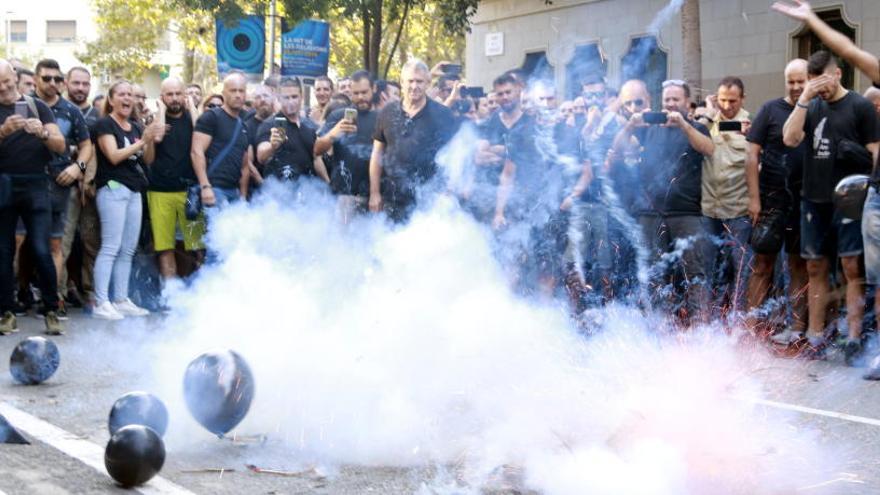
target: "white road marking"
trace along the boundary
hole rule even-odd
[[[736,397],[736,399],[752,403],[775,408],[837,419],[874,426],[880,426],[880,420],[872,418],[825,410],[813,408],[769,400],[745,397]]]
[[[104,464],[104,448],[27,413],[4,402],[0,402],[0,414],[4,415],[14,427],[34,438],[89,466],[104,475],[109,477]],[[136,488],[138,492],[148,495],[194,495],[194,493],[157,475],[146,484]]]

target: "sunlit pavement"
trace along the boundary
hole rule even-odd
[[[161,338],[162,334],[148,329],[160,327],[161,317],[111,323],[95,321],[74,311],[65,336],[53,337],[61,352],[61,367],[51,379],[38,386],[15,385],[8,371],[8,355],[21,338],[42,334],[43,322],[31,317],[19,317],[20,333],[0,338],[0,405],[33,419],[20,426],[32,445],[0,445],[0,491],[10,494],[123,493],[92,458],[99,447],[101,452],[108,439],[107,416],[114,401],[124,393],[143,388],[142,377],[155,363],[137,351],[147,339]],[[240,435],[267,434],[266,443],[250,435],[234,441],[218,439],[205,432],[199,437],[183,443],[170,441],[167,458],[158,483],[150,483],[139,490],[145,493],[324,493],[332,494],[389,493],[413,493],[436,478],[433,470],[366,467],[347,467],[337,470],[305,463],[284,451],[284,441],[272,438],[271,432],[237,431]],[[803,487],[802,493],[867,494],[880,492],[880,383],[861,380],[864,369],[843,367],[841,356],[832,355],[827,362],[809,362],[779,358],[770,366],[756,370],[751,374],[765,385],[767,403],[757,405],[769,412],[781,410],[792,412],[791,428],[805,427],[822,432],[821,442],[848,444],[839,480],[829,479],[827,486]],[[61,430],[61,439],[45,435],[33,425],[47,422]],[[56,445],[67,441],[73,445],[66,453]],[[128,325],[135,325],[147,331],[126,332]],[[110,363],[126,362],[124,370]],[[247,466],[251,465],[267,471],[256,472]]]

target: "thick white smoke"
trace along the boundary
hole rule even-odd
[[[729,397],[761,395],[751,371],[767,366],[765,354],[740,352],[729,338],[711,328],[683,336],[670,333],[661,318],[618,307],[604,311],[602,331],[587,340],[572,329],[565,310],[553,304],[520,299],[509,290],[506,277],[495,261],[489,234],[445,197],[417,214],[405,228],[390,228],[378,218],[364,218],[343,228],[335,219],[331,199],[307,186],[295,194],[277,187],[255,205],[232,207],[212,224],[211,242],[221,252],[221,264],[206,268],[193,286],[170,294],[175,313],[165,322],[175,337],[154,343],[157,375],[152,389],[169,403],[172,419],[167,439],[170,451],[210,446],[210,434],[195,424],[181,404],[181,381],[187,362],[205,350],[220,347],[235,349],[250,363],[256,378],[257,397],[238,433],[265,433],[284,455],[277,464],[317,462],[327,465],[452,466],[458,492],[491,483],[503,466],[520,474],[516,483],[548,493],[777,493],[824,480],[834,464],[811,433],[793,429],[784,418]]]

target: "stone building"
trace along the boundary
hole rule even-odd
[[[658,13],[668,4],[668,0],[553,0],[551,5],[542,0],[483,0],[473,20],[472,31],[468,36],[465,61],[468,84],[489,87],[493,78],[505,70],[516,68],[553,77],[559,94],[569,98],[580,90],[578,83],[585,73],[601,71],[613,85],[633,77],[646,78],[655,96],[663,79],[681,78],[682,57],[680,16],[675,10],[665,19],[658,19]],[[786,61],[797,56],[805,57],[820,47],[818,40],[794,21],[771,10],[772,0],[700,0],[703,88],[696,88],[702,94],[713,91],[718,81],[726,75],[740,75],[746,84],[748,109],[755,109],[765,100],[782,95],[783,90],[782,71]],[[864,48],[880,56],[880,0],[814,0],[810,3],[832,26],[844,32]],[[861,92],[871,83],[850,67],[844,67],[844,84]]]

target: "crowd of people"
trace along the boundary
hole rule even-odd
[[[382,212],[393,222],[405,223],[416,208],[439,194],[454,196],[472,217],[493,232],[498,257],[519,293],[565,300],[575,316],[617,300],[662,310],[683,327],[714,322],[745,328],[811,359],[823,358],[832,330],[840,330],[846,361],[854,365],[863,353],[867,287],[880,283],[880,200],[875,163],[880,145],[880,90],[872,89],[863,96],[842,86],[839,54],[880,84],[878,61],[819,20],[805,2],[777,5],[777,10],[806,22],[830,49],[780,67],[780,96],[759,106],[754,115],[746,110],[746,86],[736,75],[723,78],[713,92],[697,100],[687,82],[673,78],[663,82],[658,103],[643,80],[629,80],[614,89],[601,74],[586,76],[575,99],[558,99],[555,83],[514,69],[497,76],[488,92],[465,85],[458,65],[443,63],[431,69],[415,58],[403,65],[400,82],[379,80],[362,70],[335,81],[321,76],[313,82],[315,104],[308,102],[301,79],[274,75],[249,89],[245,75],[234,72],[222,79],[222,92],[205,95],[201,87],[171,77],[163,81],[156,108],[149,108],[142,86],[119,79],[90,104],[91,75],[81,66],[63,72],[55,60],[41,60],[32,71],[0,60],[0,335],[17,331],[16,318],[32,310],[46,321],[46,332],[60,334],[68,305],[83,305],[93,317],[113,320],[150,314],[144,297],[132,299],[129,286],[137,253],[149,253],[162,280],[189,276],[212,257],[203,240],[213,214],[230,204],[256,197],[267,179],[293,185],[319,180],[336,198],[339,221]],[[835,202],[835,186],[854,175],[871,176],[864,210]],[[465,150],[461,173],[452,178],[437,156],[448,145]]]

